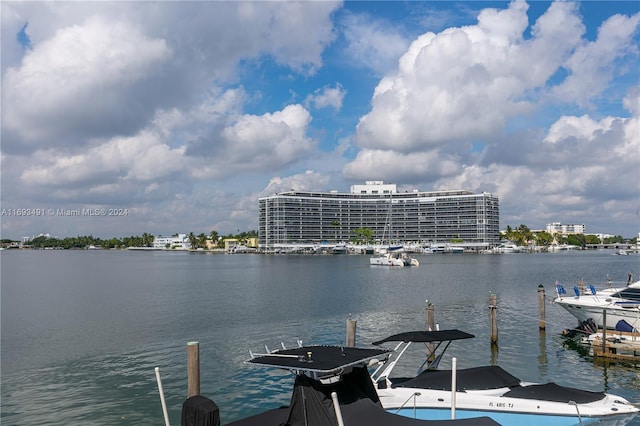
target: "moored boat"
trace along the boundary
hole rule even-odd
[[[292,349],[286,349],[260,354],[255,354],[245,363],[263,367],[288,370],[296,377],[289,406],[276,408],[244,419],[232,422],[227,426],[334,426],[338,425],[355,426],[370,426],[374,425],[397,426],[496,426],[496,422],[486,417],[479,417],[471,419],[436,421],[420,421],[389,413],[381,405],[367,368],[370,362],[387,355],[389,351],[376,348],[357,348],[338,346],[302,346]],[[204,398],[198,396],[188,399],[183,407],[183,419],[190,416],[190,412],[197,411]],[[215,403],[205,399],[205,405],[211,409],[217,410]]]
[[[483,366],[474,368],[458,369],[455,373],[456,380],[455,407],[456,418],[464,418],[468,416],[486,415],[504,425],[580,425],[588,422],[614,418],[626,421],[638,415],[640,409],[625,399],[616,395],[567,387],[552,383],[541,384],[524,382],[498,366]],[[475,337],[458,329],[438,331],[418,331],[395,334],[373,344],[396,343],[395,355],[375,371],[372,376],[382,404],[387,410],[415,418],[447,418],[452,402],[452,371],[436,369],[451,341]],[[397,363],[412,343],[424,343],[427,349],[426,359],[414,377],[394,377],[392,373]]]
[[[390,250],[388,251],[384,250],[377,255],[370,257],[370,265],[385,266],[419,266],[419,261],[416,259],[410,256],[405,252],[401,250],[392,251]]]
[[[552,303],[559,305],[581,322],[593,319],[597,327],[614,329],[618,323],[623,320],[637,330],[640,330],[640,281],[636,281],[624,287],[596,290],[595,286],[576,285],[573,289],[573,294],[568,294],[563,285],[556,284],[556,292],[557,296]]]

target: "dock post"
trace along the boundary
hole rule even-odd
[[[491,343],[493,345],[497,345],[498,338],[497,315],[497,297],[494,293],[490,295],[489,304],[490,327]]]
[[[427,299],[426,314],[427,331],[434,331],[435,329],[435,320],[434,307]]]
[[[427,331],[434,331],[436,327],[435,326],[435,318],[434,307],[427,299],[426,314],[426,319]],[[435,359],[434,347],[434,343],[427,343],[427,349],[428,353],[430,362]]]
[[[539,314],[539,330],[546,330],[545,309],[545,292],[544,287],[541,283],[538,287],[538,292]]]
[[[353,319],[352,319],[350,315],[347,321],[347,331],[346,346],[349,347],[355,347],[356,341],[356,329],[357,321]]]
[[[187,388],[188,398],[193,396],[200,395],[200,376],[199,353],[199,343],[194,341],[187,343]]]
[[[607,326],[606,309],[603,309],[602,320],[603,325],[602,326],[602,353],[604,357],[606,353],[606,332]]]

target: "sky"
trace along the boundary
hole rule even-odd
[[[636,1],[532,2],[436,1],[347,1],[46,2],[1,1],[1,237],[16,239],[43,234],[62,237],[88,235],[105,238],[147,234],[206,233],[232,234],[258,229],[258,198],[289,190],[350,192],[350,186],[374,179],[397,184],[399,191],[467,190],[492,193],[500,198],[500,227],[526,225],[531,229],[544,229],[547,223],[584,224],[587,232],[636,237],[640,229],[640,3]]]

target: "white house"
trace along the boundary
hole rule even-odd
[[[191,247],[189,240],[186,234],[177,234],[177,236],[173,236],[169,237],[158,236],[154,238],[153,247],[156,249],[181,250],[189,250]]]

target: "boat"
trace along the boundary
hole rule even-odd
[[[345,254],[348,252],[348,248],[346,244],[337,244],[331,249],[331,253],[334,254]]]
[[[407,255],[402,245],[398,246],[390,246],[386,249],[382,248],[374,256],[370,257],[370,265],[375,266],[419,266],[418,260]],[[383,231],[382,240],[383,242],[385,239],[385,233],[389,225],[391,216],[392,202],[391,197],[389,200],[389,208],[385,227]]]
[[[406,266],[403,260],[393,256],[391,253],[386,252],[382,252],[369,258],[370,265],[381,266]]]
[[[372,379],[384,408],[391,412],[419,419],[430,418],[448,418],[452,399],[452,376],[455,376],[455,417],[460,418],[485,415],[503,425],[538,425],[543,424],[565,426],[582,424],[607,418],[615,418],[625,421],[639,413],[640,409],[625,399],[616,395],[567,387],[552,383],[541,384],[525,382],[498,366],[485,366],[453,370],[438,370],[438,365],[451,342],[475,337],[473,335],[456,329],[448,330],[406,332],[394,335],[373,343],[378,346],[388,343],[396,344],[393,355],[372,374]],[[414,377],[394,377],[391,373],[412,343],[423,343],[427,349],[426,358]]]
[[[334,426],[338,425],[357,426],[385,425],[391,426],[494,426],[499,424],[487,417],[479,417],[472,419],[437,421],[419,421],[388,412],[380,404],[379,398],[371,381],[368,369],[369,363],[389,354],[388,350],[376,348],[361,348],[338,346],[299,346],[295,348],[257,354],[252,354],[246,364],[273,369],[283,369],[293,373],[295,378],[290,404],[285,407],[280,407],[240,420],[228,424],[228,426]],[[196,417],[194,412],[204,405],[215,411],[218,406],[212,401],[199,395],[187,399],[183,405],[182,419]],[[215,413],[217,418],[219,423],[219,414]],[[192,424],[187,421],[181,424]]]
[[[378,254],[371,257],[370,260],[370,265],[387,266],[419,266],[419,261],[416,259],[410,256],[405,252],[400,250],[393,251],[382,250]]]
[[[521,250],[521,248],[511,241],[505,241],[493,249],[493,252],[496,253],[502,254],[507,253],[519,253]]]
[[[581,283],[573,287],[573,294],[568,294],[563,285],[556,284],[556,298],[552,301],[563,308],[581,322],[593,319],[598,328],[615,329],[617,323],[622,320],[627,321],[635,330],[640,330],[640,281],[629,283],[626,287],[616,288],[608,287],[597,291],[594,285],[585,286]]]

